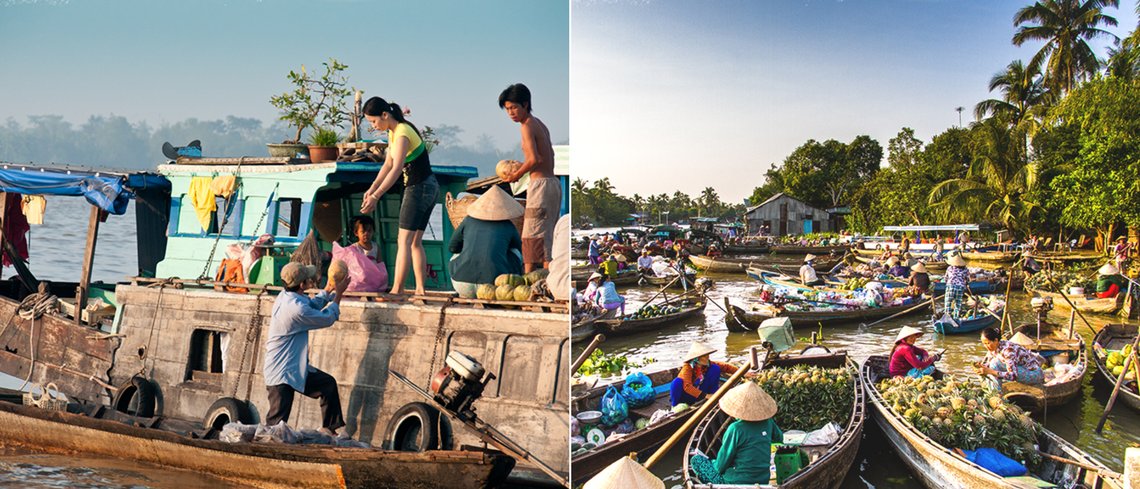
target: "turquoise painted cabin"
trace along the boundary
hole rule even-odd
[[[243,164],[228,164],[238,159],[225,159],[227,164],[210,164],[210,160],[196,160],[191,164],[159,165],[159,172],[171,181],[172,189],[165,258],[157,265],[155,275],[160,278],[177,277],[188,279],[204,276],[212,279],[230,243],[248,243],[262,234],[272,234],[283,255],[282,260],[313,230],[318,231],[322,250],[332,250],[331,239],[338,234],[342,247],[356,240],[348,224],[352,217],[358,215],[363,195],[374,179],[379,166],[373,163]],[[443,200],[448,191],[454,195],[466,190],[467,180],[477,176],[477,169],[467,166],[433,166],[433,171],[440,183],[440,196],[423,239],[429,267],[428,288],[434,290],[452,290],[448,266],[450,255],[447,246],[453,231]],[[377,226],[374,238],[380,245],[381,256],[388,269],[389,277],[393,276],[402,185],[397,184],[381,200],[371,215]],[[189,195],[194,178],[212,179],[223,175],[236,175],[239,187],[227,206],[225,199],[215,197],[216,210],[204,217],[210,224],[204,227]],[[409,272],[405,286],[414,288],[414,276]],[[269,283],[268,277],[258,277],[256,283]]]

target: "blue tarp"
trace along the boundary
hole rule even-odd
[[[133,196],[131,188],[144,188],[160,186],[170,187],[170,182],[160,175],[146,174],[134,174],[130,175],[114,173],[11,166],[0,167],[0,191],[20,194],[39,195],[82,196],[90,203],[112,214],[121,215],[125,213],[129,201]]]

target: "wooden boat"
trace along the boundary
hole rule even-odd
[[[571,279],[581,285],[586,283],[591,275],[599,270],[597,267],[589,264],[588,266],[572,267],[571,274]],[[617,275],[611,278],[615,285],[627,285],[636,284],[641,275],[632,268],[628,268],[622,271],[619,271]]]
[[[1093,358],[1099,372],[1098,378],[1111,388],[1115,387],[1117,379],[1106,366],[1106,350],[1122,350],[1125,345],[1132,344],[1138,332],[1137,324],[1107,324],[1096,334],[1093,340]],[[1135,381],[1127,381],[1121,387],[1117,397],[1118,401],[1122,401],[1133,410],[1140,411],[1140,395]]]
[[[1039,262],[1067,265],[1083,264],[1085,263],[1089,264],[1102,262],[1108,259],[1105,254],[1093,251],[1082,251],[1077,250],[1069,252],[1037,252],[1027,253],[1027,256]]]
[[[1127,294],[1121,293],[1113,298],[1098,298],[1094,295],[1088,295],[1078,296],[1047,291],[1025,286],[1026,291],[1036,296],[1052,298],[1055,307],[1069,309],[1074,306],[1079,311],[1083,313],[1114,314],[1121,311],[1126,301]],[[1072,306],[1068,303],[1072,301]],[[1068,301],[1064,300],[1067,296]]]
[[[575,266],[571,267],[571,280],[583,284],[586,282],[591,274],[597,271],[597,265],[584,265],[582,266]]]
[[[881,355],[875,355],[868,358],[862,366],[862,378],[873,417],[897,453],[910,468],[913,475],[930,489],[963,488],[1009,489],[1031,487],[1013,480],[1004,478],[969,461],[936,442],[921,432],[886,403],[878,389],[878,381],[888,376],[888,357]],[[1043,458],[1032,475],[1048,482],[1076,481],[1081,487],[1100,488],[1123,488],[1123,482],[1118,478],[1110,477],[1108,468],[1080,449],[1049,431],[1042,429],[1042,434],[1037,441],[1040,452],[1072,460],[1089,467],[1096,467],[1102,471],[1093,471]]]
[[[604,310],[598,314],[573,323],[571,326],[571,340],[580,340],[592,337],[596,331],[595,322],[599,320],[612,318],[616,314],[616,310]]]
[[[683,474],[686,488],[719,489],[750,487],[809,488],[838,488],[856,458],[865,421],[865,398],[857,364],[843,352],[819,355],[799,355],[779,358],[771,361],[765,366],[785,367],[799,365],[813,365],[828,368],[838,368],[846,365],[851,371],[853,380],[854,398],[850,416],[838,441],[817,459],[778,486],[737,485],[704,483],[690,467],[688,455],[683,459]],[[685,453],[690,453],[695,449],[707,454],[716,454],[719,449],[721,436],[733,419],[717,407],[712,409],[698,424],[689,440]]]
[[[781,287],[804,291],[815,290],[839,291],[837,288],[842,286],[844,282],[827,275],[822,275],[819,277],[825,281],[825,285],[821,286],[809,286],[801,284],[798,277],[794,277],[781,273],[764,269],[757,266],[749,266],[746,270],[747,275],[751,278],[767,285],[771,285],[777,287]]]
[[[832,253],[843,254],[850,249],[849,245],[810,246],[804,246],[790,244],[786,245],[776,245],[771,247],[771,252],[775,254],[799,255],[814,254],[819,255]]]
[[[945,261],[929,261],[924,263],[929,273],[945,272],[948,266]],[[861,263],[870,264],[878,255],[876,257],[858,256],[857,255],[852,258]]]
[[[616,336],[636,333],[651,330],[662,325],[692,317],[703,312],[706,303],[703,297],[682,296],[668,301],[661,305],[672,305],[680,307],[680,311],[655,317],[641,319],[619,318],[595,321],[595,328],[609,336]]]
[[[1065,375],[1065,380],[1053,383],[1048,382],[1043,386],[1032,386],[1013,381],[1005,381],[1002,386],[1004,397],[1029,412],[1036,413],[1066,404],[1079,394],[1084,376],[1088,369],[1088,359],[1083,337],[1075,333],[1070,336],[1068,329],[1049,323],[1041,322],[1040,327],[1040,340],[1037,340],[1039,327],[1037,323],[1018,326],[1015,330],[1035,339],[1036,345],[1029,349],[1048,357],[1058,354],[1064,354],[1068,356],[1072,372]]]
[[[621,457],[627,456],[632,452],[646,453],[660,445],[693,415],[701,404],[693,404],[693,409],[671,416],[659,422],[625,436],[619,440],[609,442],[585,452],[571,457],[571,465],[575,488]],[[648,406],[630,409],[630,418],[634,419],[642,417],[648,418],[659,409],[667,409],[671,408],[668,387],[679,371],[679,367],[646,373],[658,391],[655,401]],[[594,387],[580,394],[575,392],[570,405],[573,413],[597,409],[602,398],[608,387],[613,386],[620,390],[624,385],[624,378],[616,382]]]
[[[642,273],[641,279],[638,282],[639,285],[650,286],[660,288],[668,285],[670,289],[684,290],[686,288],[684,283],[676,275],[672,275],[664,277],[659,277],[649,273]],[[689,289],[693,288],[696,277],[694,273],[687,273],[685,277]]]
[[[808,311],[787,311],[781,307],[769,304],[762,304],[758,310],[747,311],[730,303],[726,297],[725,302],[726,315],[725,323],[730,332],[743,332],[755,330],[764,320],[776,317],[787,317],[791,319],[793,326],[807,326],[814,327],[820,324],[854,322],[877,319],[889,316],[912,309],[908,314],[917,313],[923,309],[918,301],[902,305],[885,307],[842,310]]]
[[[952,318],[948,316],[944,316],[937,318],[933,321],[933,326],[936,332],[940,334],[959,334],[979,331],[991,326],[999,320],[992,315],[983,311],[979,311],[969,317],[959,318]],[[996,314],[1000,317],[1005,306],[993,311]]]
[[[758,243],[754,244],[725,244],[723,251],[724,254],[763,254],[771,252],[772,248],[766,243]]]
[[[274,443],[229,443],[218,440],[199,439],[175,432],[135,425],[155,425],[152,419],[117,414],[111,419],[99,419],[100,414],[115,414],[94,406],[95,417],[0,402],[0,437],[6,445],[22,446],[35,451],[70,455],[79,453],[133,460],[212,475],[233,483],[248,484],[255,480],[258,488],[328,488],[407,487],[412,488],[457,487],[478,488],[495,486],[504,480],[514,465],[514,459],[497,452],[478,449],[412,452],[358,448],[340,448],[327,445],[297,445]]]
[[[992,264],[1009,264],[1014,262],[1020,255],[1020,251],[963,251],[960,256],[970,262],[976,262]]]
[[[714,258],[701,255],[692,255],[688,258],[698,270],[714,273],[746,273],[747,267],[753,264],[772,267],[776,266],[797,269],[803,264],[802,260],[784,260],[759,257],[755,258],[726,258],[720,257]],[[823,256],[814,261],[813,268],[821,272],[828,272],[842,260],[841,256],[831,257]]]

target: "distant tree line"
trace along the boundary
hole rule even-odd
[[[10,117],[0,127],[0,161],[46,165],[66,165],[92,168],[126,170],[152,170],[165,159],[161,152],[162,143],[167,142],[179,147],[195,139],[201,140],[205,156],[244,156],[267,155],[265,143],[280,142],[294,131],[278,120],[268,125],[257,119],[232,116],[216,120],[187,119],[154,127],[145,122],[132,122],[121,116],[92,116],[82,123],[74,124],[57,115],[37,115],[28,117],[24,124]],[[435,137],[441,142],[431,151],[433,164],[476,166],[481,175],[491,175],[499,159],[521,159],[521,149],[503,150],[497,148],[490,136],[482,135],[471,145],[459,145],[460,126],[441,124],[432,126]]]
[[[626,224],[634,213],[642,216],[641,222],[649,224],[684,221],[692,217],[716,217],[726,221],[734,221],[742,214],[745,208],[743,204],[729,204],[722,202],[714,188],[706,187],[696,199],[680,191],[675,191],[672,195],[665,193],[644,197],[638,194],[627,197],[617,194],[608,177],[590,183],[577,177],[571,185],[572,212],[576,226],[585,223],[601,226],[614,226]]]

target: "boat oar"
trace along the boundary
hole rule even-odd
[[[1003,318],[998,316],[993,312],[983,305],[980,305],[984,303],[976,296],[969,292],[968,286],[965,290],[967,296],[968,296],[974,300],[976,305],[980,306],[979,309],[987,313],[991,316],[999,320],[999,321],[1003,321]],[[1004,314],[1004,308],[1003,310],[1003,316]]]
[[[1117,379],[1114,387],[1104,411],[1099,420],[1095,431],[1098,435],[1101,434],[1103,427],[1107,420],[1108,415],[1112,408],[1123,384],[1126,375],[1132,367],[1132,364],[1138,361],[1136,349],[1140,346],[1140,333],[1134,339],[1132,346],[1132,350],[1129,355],[1125,360],[1123,370]]]
[[[720,398],[724,396],[743,376],[747,372],[756,367],[755,363],[756,359],[755,347],[752,347],[752,358],[747,365],[737,370],[713,395],[706,399],[694,414],[668,439],[657,449],[643,465],[647,468],[651,468],[658,461],[696,424],[716,405]]]
[[[869,324],[860,323],[860,327],[864,328],[876,325],[889,320],[896,318],[914,311],[922,307],[929,306],[925,300],[915,305],[915,306],[881,319]],[[935,297],[932,296],[931,301],[929,304],[932,308]]]
[[[1038,454],[1045,458],[1061,463],[1100,473],[1102,475],[1111,478],[1123,480],[1123,475],[1105,468],[1099,467],[1075,460],[1055,455],[1038,450]]]
[[[604,342],[606,338],[603,334],[597,334],[582,353],[575,361],[570,370],[572,376],[597,348]]]
[[[1019,258],[1010,268],[1007,277],[1007,288],[1005,294],[1004,301],[1007,306],[1003,310],[1001,321],[999,326],[999,330],[1004,329],[1009,308],[1008,309],[1009,297],[1013,278],[1013,274],[1016,267],[1024,258]],[[1010,325],[1010,336],[1014,334],[1011,318]]]

